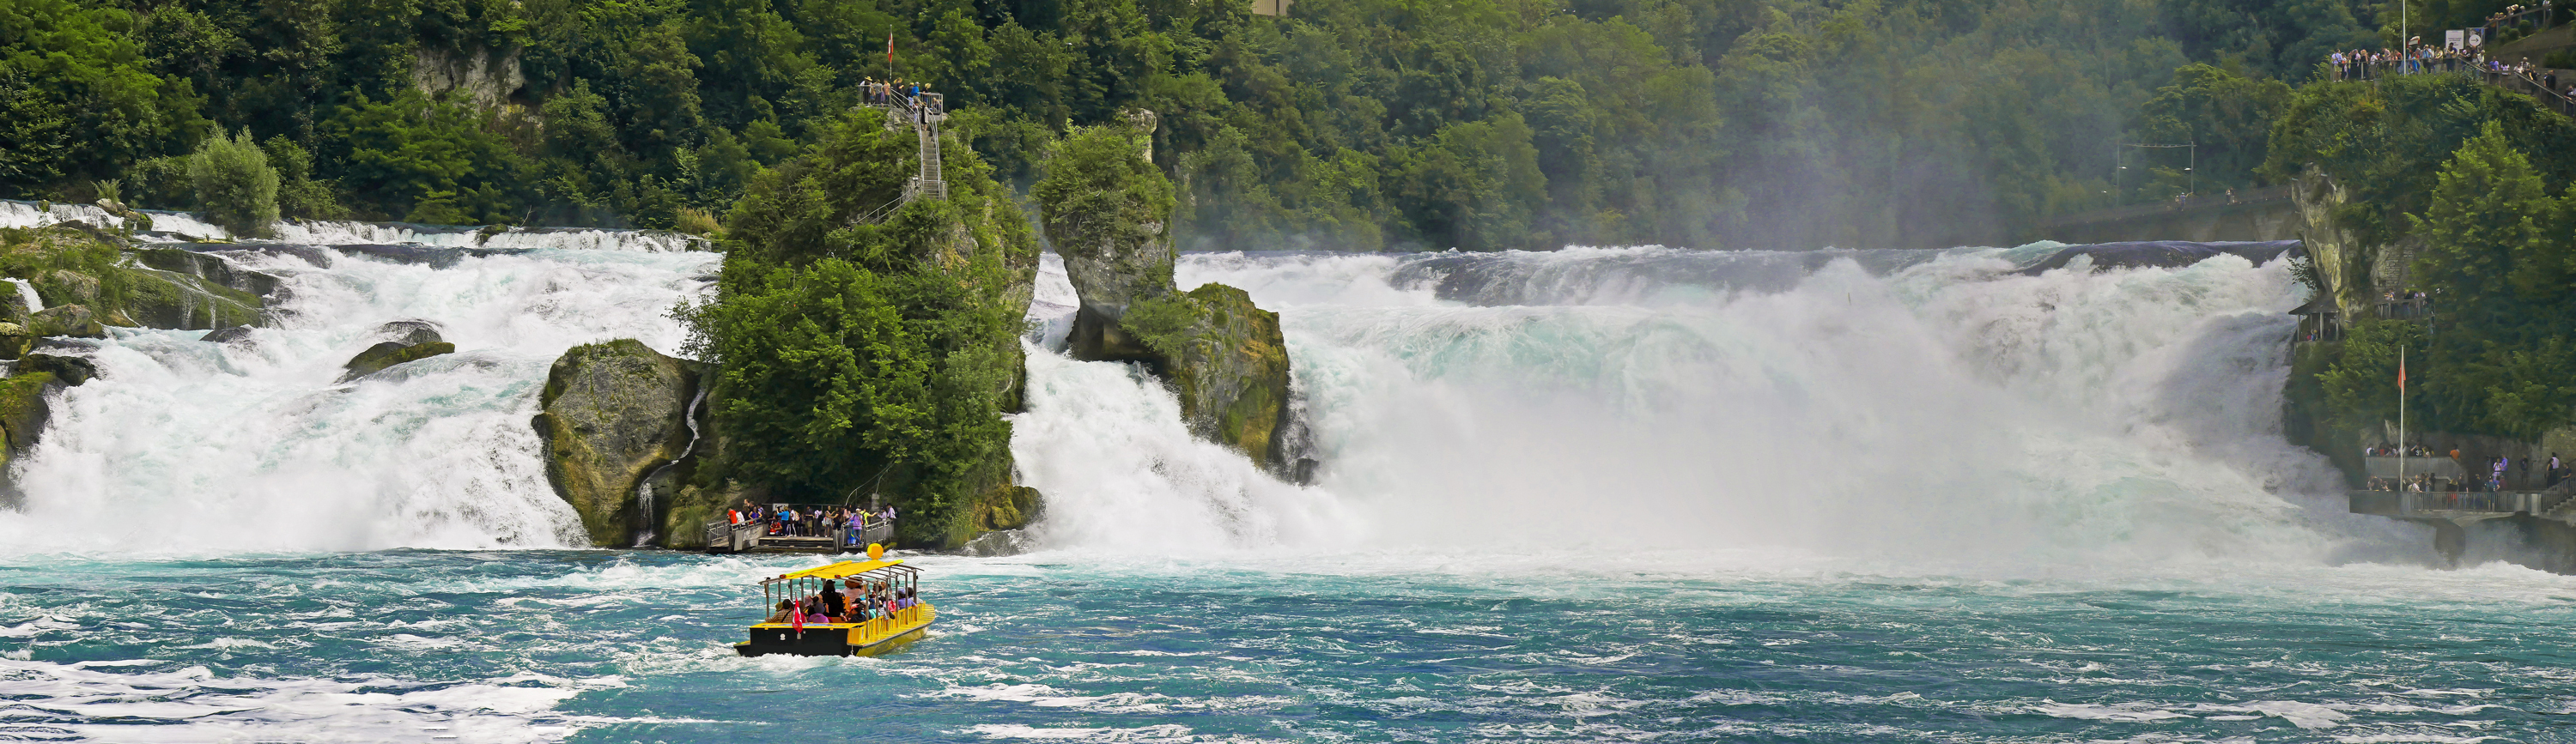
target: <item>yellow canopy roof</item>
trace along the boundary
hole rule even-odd
[[[899,558],[890,560],[844,561],[824,566],[786,574],[770,581],[810,578],[823,579],[837,579],[892,567],[904,563]]]

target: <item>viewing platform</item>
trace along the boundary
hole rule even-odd
[[[722,519],[710,521],[704,528],[704,550],[716,553],[777,553],[781,552],[832,553],[863,552],[869,544],[890,544],[894,534],[892,521],[871,518],[853,537],[853,531],[845,525],[833,527],[818,534],[803,535],[779,533],[775,521],[748,521],[737,524]]]
[[[2517,516],[2527,516],[2576,524],[2576,505],[2571,505],[2568,483],[2542,491],[2456,492],[2353,491],[2349,495],[2350,513],[2423,520],[2444,520],[2461,523]]]

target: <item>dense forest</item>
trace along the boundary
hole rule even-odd
[[[956,129],[1015,190],[1034,182],[1044,150],[1066,128],[1157,113],[1154,159],[1180,187],[1179,234],[1189,248],[1541,248],[1573,243],[1645,243],[1728,248],[1892,245],[1996,237],[2047,216],[2174,193],[2184,156],[2122,143],[2197,141],[2203,191],[2257,180],[2262,122],[2328,51],[2393,40],[2395,4],[2346,0],[1303,0],[1285,18],[1251,15],[1248,3],[1114,0],[10,0],[0,4],[0,197],[83,201],[109,194],[146,207],[187,208],[197,199],[186,157],[212,142],[254,141],[276,171],[280,214],[457,223],[636,225],[709,231],[755,176],[823,140],[869,78],[917,81],[948,96]],[[2417,0],[2416,14],[2474,16],[2499,3]]]

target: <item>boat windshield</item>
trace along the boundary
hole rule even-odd
[[[846,561],[762,580],[764,623],[810,624],[859,623],[888,616],[921,603],[917,594],[920,570],[897,560]]]

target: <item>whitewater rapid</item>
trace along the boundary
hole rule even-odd
[[[291,552],[409,548],[570,547],[586,545],[576,517],[546,483],[531,419],[550,364],[574,344],[633,337],[667,354],[679,350],[686,330],[668,314],[681,300],[708,291],[719,254],[673,250],[669,235],[628,231],[524,230],[510,249],[451,252],[432,262],[409,263],[331,249],[334,245],[419,236],[409,227],[340,222],[289,226],[290,240],[247,242],[224,254],[227,261],[284,278],[268,326],[230,344],[200,340],[207,332],[116,328],[103,341],[72,341],[64,352],[88,356],[103,370],[100,379],[60,391],[39,444],[12,465],[23,502],[0,526],[0,537],[19,552]],[[339,381],[349,358],[386,337],[381,326],[400,319],[432,322],[457,350],[353,381]],[[462,247],[420,242],[412,248]]]
[[[1295,372],[1295,409],[1310,428],[1320,469],[1312,486],[1287,485],[1183,434],[1170,395],[1127,366],[1069,361],[1043,347],[1032,350],[1030,410],[1018,418],[1014,447],[1029,483],[1049,495],[1049,519],[1035,530],[1047,546],[1157,550],[1551,546],[1599,550],[1747,547],[1826,555],[1931,557],[1973,563],[2248,560],[2301,562],[2413,556],[2402,530],[2342,513],[2339,483],[2322,457],[2283,442],[2278,431],[2291,309],[2303,301],[2284,264],[2224,256],[2183,267],[2090,271],[2088,262],[2031,277],[2009,273],[2058,247],[2039,244],[2014,249],[1776,254],[1612,248],[1458,256],[1192,254],[1182,257],[1178,284],[1230,283],[1281,314]],[[1074,300],[1051,259],[1032,324],[1052,329]]]

